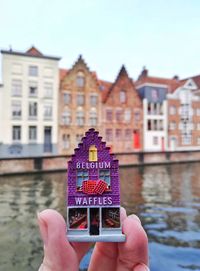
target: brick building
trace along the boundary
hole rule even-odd
[[[169,150],[179,150],[196,149],[200,149],[200,105],[199,86],[195,82],[195,80],[189,78],[184,80],[177,80],[177,84],[171,87],[171,93],[167,94],[168,102],[168,140]]]
[[[142,149],[143,145],[142,132],[142,103],[140,98],[135,88],[133,81],[129,76],[124,66],[122,66],[116,79],[114,83],[104,82],[106,81],[100,81],[100,88],[102,91],[102,129],[104,138],[107,143],[111,148],[113,152],[130,152]]]
[[[60,154],[72,154],[74,149],[78,144],[85,133],[89,128],[95,128],[100,131],[101,127],[101,94],[99,88],[99,83],[95,73],[90,71],[81,55],[70,70],[60,70],[59,114],[59,150]]]

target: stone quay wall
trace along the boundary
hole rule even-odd
[[[53,156],[31,157],[26,157],[10,158],[0,159],[0,176],[4,175],[17,174],[35,173],[40,172],[50,172],[63,171],[67,170],[67,164],[70,159],[71,161],[71,156],[60,155],[58,156]],[[131,166],[154,165],[174,163],[180,163],[195,162],[200,161],[200,150],[194,151],[186,151],[164,152],[143,152],[121,153],[115,153],[115,157],[119,160],[119,166]]]

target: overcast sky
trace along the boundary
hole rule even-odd
[[[60,63],[60,67],[69,68],[81,53],[91,70],[96,70],[99,78],[110,81],[114,80],[122,64],[125,64],[130,76],[136,79],[144,65],[148,68],[150,75],[154,75],[164,77],[171,77],[176,74],[183,78],[193,75],[200,74],[200,0],[0,0],[0,45],[1,49],[8,49],[11,44],[13,50],[26,51],[31,45],[35,45],[42,53],[63,57]]]

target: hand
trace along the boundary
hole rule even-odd
[[[88,270],[91,271],[148,271],[148,242],[147,237],[142,227],[139,219],[137,216],[133,215],[127,217],[125,209],[121,207],[121,215],[123,232],[126,236],[126,242],[122,243],[107,243],[99,242],[95,244]],[[44,257],[43,262],[38,271],[79,271],[79,263],[90,247],[91,243],[69,243],[66,237],[66,225],[62,216],[57,212],[53,210],[45,210],[38,214],[38,221],[41,234],[44,244]]]

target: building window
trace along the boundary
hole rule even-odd
[[[84,87],[85,83],[85,77],[83,72],[78,72],[76,79],[76,83],[78,87]]]
[[[69,149],[70,147],[70,135],[68,134],[63,134],[62,139],[63,145],[63,149]]]
[[[159,92],[158,89],[152,89],[151,92],[151,97],[154,102],[158,100],[159,96]]]
[[[189,135],[185,134],[187,135],[182,135],[182,145],[190,145],[192,142],[192,137],[193,136]]]
[[[95,145],[91,145],[89,149],[89,161],[97,161],[98,160],[97,153],[97,149]]]
[[[116,140],[122,140],[122,130],[120,129],[116,129]]]
[[[112,129],[106,129],[106,141],[112,141],[113,139],[113,134]]]
[[[158,138],[159,137],[155,136],[153,138],[153,145],[158,145]]]
[[[29,76],[38,76],[38,67],[36,66],[29,66]]]
[[[93,112],[94,111],[90,112],[90,126],[97,126],[97,113],[95,111]]]
[[[122,122],[123,112],[122,110],[117,110],[116,113],[116,121],[118,122]]]
[[[110,185],[110,170],[108,170],[100,169],[99,172],[99,179],[105,181],[107,184],[108,185],[107,190],[110,190],[111,186]]]
[[[121,90],[120,93],[120,103],[126,103],[126,91],[125,90]]]
[[[131,110],[132,109],[128,108],[126,110],[125,108],[124,115],[124,119],[126,123],[130,123],[131,119]]]
[[[69,105],[71,102],[71,94],[67,92],[65,92],[64,94],[63,92],[63,97],[64,103],[65,105]]]
[[[129,141],[132,139],[132,130],[130,129],[126,129],[125,132],[125,139]]]
[[[22,81],[20,80],[12,80],[12,96],[21,96],[22,94]]]
[[[183,104],[182,106],[181,104],[180,111],[182,116],[188,116],[189,114],[189,109],[190,111],[189,104]]]
[[[120,209],[118,208],[102,208],[102,228],[120,228]]]
[[[80,126],[84,126],[84,113],[82,111],[78,111],[77,114],[76,118],[77,122],[77,125]]]
[[[87,208],[69,208],[68,216],[69,226],[70,229],[76,230],[76,229],[80,231],[81,230],[86,230],[88,227],[88,223]]]
[[[53,114],[52,109],[52,105],[50,104],[45,104],[44,107],[44,119],[52,119],[52,112]]]
[[[175,115],[177,112],[176,106],[170,106],[169,109],[169,114],[171,115]]]
[[[108,121],[112,121],[113,119],[113,114],[112,110],[108,109],[106,111],[106,120]]]
[[[15,119],[20,119],[22,114],[21,106],[21,102],[19,101],[12,101],[12,118]]]
[[[88,170],[77,170],[77,191],[82,191],[82,182],[87,180],[89,179],[89,175]]]
[[[90,105],[92,106],[96,106],[98,102],[98,96],[95,94],[91,94],[90,97]]]
[[[84,94],[77,94],[77,105],[80,106],[84,105],[85,99]]]
[[[164,125],[163,120],[154,119],[150,119],[148,120],[147,121],[147,129],[150,131],[162,131],[164,129]]]
[[[18,142],[21,141],[21,126],[13,126],[12,129],[12,139],[14,142]]]
[[[31,118],[35,119],[37,116],[37,102],[29,102],[29,118]]]
[[[62,115],[62,120],[61,121],[63,125],[70,125],[71,123],[71,112],[69,111],[64,111],[64,113]]]
[[[147,130],[150,131],[152,130],[152,124],[151,120],[147,120]]]
[[[163,120],[158,120],[158,130],[163,131],[164,129],[164,124]]]
[[[47,83],[44,83],[44,97],[47,98],[52,98],[53,94],[53,84],[49,82],[50,83],[45,82]]]
[[[29,82],[29,96],[36,96],[38,91],[38,87],[37,82]]]
[[[34,142],[37,140],[37,127],[35,126],[29,126],[29,141]]]
[[[172,121],[171,123],[170,121],[169,128],[171,130],[175,130],[176,128],[176,122]]]
[[[161,103],[157,103],[157,112],[159,115],[163,115],[163,104]]]
[[[77,145],[80,143],[83,137],[83,135],[82,134],[78,134],[77,133],[76,138]]]
[[[140,120],[140,110],[139,109],[135,109],[134,112],[134,121],[136,122]]]

